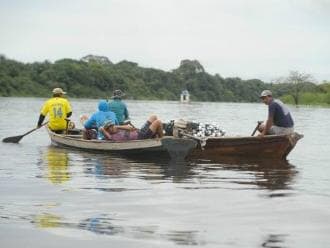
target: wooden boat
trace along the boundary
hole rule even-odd
[[[200,158],[212,159],[212,158],[216,159],[220,157],[233,157],[238,158],[261,159],[277,159],[284,160],[292,150],[300,139],[304,136],[295,132],[296,133],[285,135],[269,135],[261,137],[256,136],[238,137],[229,137],[211,138],[207,139],[205,146],[198,149],[194,149],[190,155],[191,157]]]
[[[74,148],[86,150],[101,151],[111,151],[115,152],[136,151],[140,152],[143,151],[158,151],[163,149],[160,139],[135,140],[123,142],[114,142],[102,140],[95,140],[97,139],[89,140],[83,139],[81,132],[78,134],[72,134],[70,131],[69,134],[57,134],[48,129],[47,130],[51,140],[52,144],[61,146]]]
[[[160,139],[133,140],[122,142],[116,142],[100,140],[87,140],[83,139],[81,134],[57,134],[47,129],[52,143],[56,145],[86,150],[126,153],[146,153],[150,152],[167,153],[172,157],[183,157],[207,159],[216,159],[220,157],[260,158],[267,159],[285,159],[290,152],[295,146],[297,141],[304,136],[296,133],[288,135],[272,135],[261,137],[213,137],[205,139],[196,138],[192,137],[188,138],[176,138],[172,136],[166,136]]]

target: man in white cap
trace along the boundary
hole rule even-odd
[[[67,127],[67,123],[66,118],[70,117],[72,115],[72,111],[71,106],[69,102],[66,98],[62,97],[67,93],[60,88],[54,88],[52,92],[53,93],[53,97],[46,101],[43,106],[41,110],[37,126],[40,127],[46,116],[49,112],[49,120],[48,127],[53,131],[57,133],[63,133],[63,131],[65,131]]]
[[[260,132],[259,136],[270,135],[280,135],[293,133],[294,129],[294,123],[288,108],[281,101],[277,99],[273,99],[271,90],[263,90],[260,96],[261,100],[268,106],[268,118],[264,123],[259,126],[259,132]]]

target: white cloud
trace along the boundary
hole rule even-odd
[[[24,61],[56,60],[64,57],[79,58],[89,53],[107,56],[114,62],[126,59],[136,62],[143,66],[152,67],[169,70],[177,67],[181,59],[199,59],[209,73],[218,73],[223,76],[238,76],[244,78],[259,78],[267,80],[287,74],[289,70],[297,69],[311,73],[319,80],[330,79],[330,73],[327,69],[330,61],[330,53],[328,47],[330,40],[330,1],[322,0],[289,0],[285,1],[273,0],[222,0],[141,0],[137,1],[129,0],[59,1],[36,1],[30,2],[14,0],[9,2],[0,2],[0,52],[11,58]]]

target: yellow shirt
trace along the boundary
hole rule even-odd
[[[49,100],[45,102],[41,110],[41,114],[45,116],[49,113],[49,121],[48,125],[50,129],[55,131],[58,130],[65,130],[66,128],[66,122],[65,118],[66,118],[68,113],[73,111],[72,110],[69,102],[67,99],[60,97],[54,97],[49,99]]]

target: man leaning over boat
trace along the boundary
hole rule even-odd
[[[98,104],[98,111],[96,112],[89,118],[87,116],[83,116],[81,117],[81,121],[85,123],[83,123],[85,129],[83,131],[83,135],[84,139],[102,139],[103,135],[99,132],[99,128],[104,125],[107,121],[111,121],[117,125],[119,124],[117,119],[115,113],[109,110],[108,102],[105,100],[100,100]]]
[[[277,99],[273,99],[272,92],[269,90],[265,90],[261,92],[260,98],[262,102],[268,105],[268,117],[266,121],[260,125],[258,130],[261,133],[257,136],[272,135],[281,135],[290,134],[294,132],[294,123],[289,110],[287,106],[281,101]]]
[[[149,139],[158,137],[159,138],[163,137],[163,125],[161,121],[155,115],[151,115],[141,129],[137,129],[130,124],[124,125],[115,125],[112,121],[108,121],[99,129],[102,136],[102,139],[116,141],[120,141]]]

